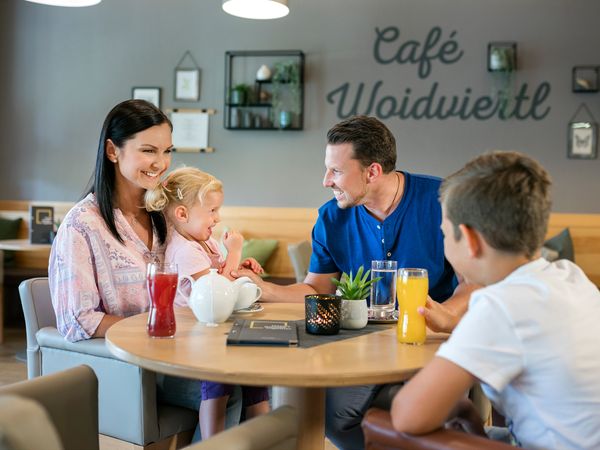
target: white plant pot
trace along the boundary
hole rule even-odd
[[[341,328],[348,329],[360,329],[365,327],[368,322],[368,309],[366,299],[360,300],[350,300],[342,299],[341,308]]]

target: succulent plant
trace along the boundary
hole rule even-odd
[[[349,275],[344,272],[339,280],[335,278],[331,279],[339,291],[343,299],[352,300],[361,300],[366,298],[369,293],[370,287],[373,283],[378,281],[382,278],[380,276],[369,281],[370,269],[363,276],[364,267],[360,266],[355,276],[353,276],[353,272],[351,270]]]

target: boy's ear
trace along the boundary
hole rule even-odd
[[[459,228],[466,243],[469,254],[470,257],[475,258],[479,257],[481,255],[483,247],[482,244],[482,238],[480,234],[474,229],[464,224],[460,224]]]
[[[189,219],[188,211],[186,207],[182,205],[178,205],[173,211],[173,216],[176,221],[183,223],[187,223]]]

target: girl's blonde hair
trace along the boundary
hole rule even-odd
[[[202,204],[204,198],[207,193],[215,191],[222,192],[222,182],[213,176],[196,168],[190,167],[183,167],[175,170],[170,173],[163,182],[159,184],[153,189],[146,191],[145,198],[145,206],[148,211],[160,211],[180,205],[191,208],[197,200]]]

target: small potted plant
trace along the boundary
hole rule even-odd
[[[230,93],[229,100],[230,104],[235,105],[246,105],[250,101],[251,87],[246,84],[238,84],[231,88]]]
[[[368,322],[368,309],[366,299],[370,291],[370,288],[373,283],[378,281],[382,278],[379,277],[369,280],[370,270],[363,274],[364,269],[361,265],[354,277],[352,271],[348,274],[344,272],[339,281],[335,278],[331,279],[337,288],[342,299],[341,314],[341,327],[345,329],[357,329],[364,328]]]

